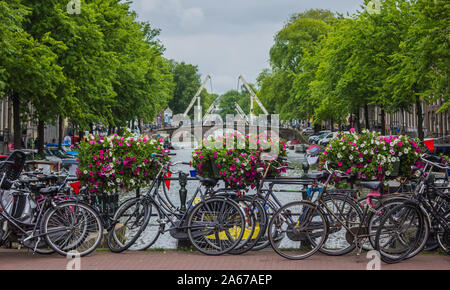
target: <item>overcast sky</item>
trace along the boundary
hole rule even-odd
[[[259,73],[265,68],[269,68],[269,51],[273,43],[273,36],[280,30],[291,15],[312,8],[328,9],[342,13],[348,12],[352,13],[362,5],[363,0],[133,0],[132,8],[137,12],[140,21],[149,21],[153,27],[162,29],[160,39],[166,48],[165,57],[171,59],[197,65],[202,76],[202,81],[208,73],[212,79],[212,93],[221,94],[231,89],[236,89],[239,75],[243,75],[248,82],[254,83]],[[211,90],[209,83],[206,89]]]

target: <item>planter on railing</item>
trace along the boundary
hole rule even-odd
[[[263,173],[257,169],[261,168],[266,169],[268,164],[272,164],[276,167],[286,164],[281,157],[287,156],[286,145],[282,140],[265,136],[252,136],[233,133],[216,139],[212,138],[203,141],[203,147],[195,151],[192,156],[192,165],[198,172],[200,176],[219,179],[224,181],[227,187],[239,190],[251,188],[255,188],[263,176]],[[274,176],[279,176],[283,170],[270,172]]]

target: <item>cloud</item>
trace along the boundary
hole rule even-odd
[[[183,10],[181,17],[181,24],[186,27],[195,27],[202,23],[204,17],[204,13],[202,9],[197,7],[195,8],[190,8]]]
[[[242,74],[248,82],[254,83],[259,73],[265,68],[269,67],[269,51],[273,43],[273,38],[276,32],[280,30],[291,15],[312,8],[328,9],[342,13],[355,11],[364,2],[360,0],[243,0],[134,0],[132,7],[138,13],[140,20],[149,21],[154,27],[162,29],[160,38],[166,49],[165,57],[197,65],[202,76],[211,75],[214,93],[223,93],[231,89],[236,89],[238,76]]]

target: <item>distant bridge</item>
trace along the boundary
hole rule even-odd
[[[202,139],[229,131],[233,131],[233,130],[245,135],[250,134],[266,134],[270,136],[277,136],[287,141],[291,141],[296,140],[302,143],[307,143],[300,131],[291,128],[273,127],[273,129],[270,125],[265,127],[261,126],[239,125],[235,123],[234,128],[224,125],[183,126],[176,128],[175,127],[169,128],[163,128],[151,131],[150,134],[168,134],[170,139],[173,141],[173,137],[175,137],[179,140],[184,138],[193,136],[197,139],[201,132]]]

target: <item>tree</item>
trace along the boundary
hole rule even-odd
[[[62,67],[57,64],[57,54],[52,50],[65,49],[64,45],[51,37],[49,33],[45,33],[37,37],[29,34],[24,28],[25,19],[31,15],[30,11],[18,1],[1,1],[1,14],[6,13],[1,18],[0,29],[1,39],[6,40],[10,40],[8,46],[2,46],[3,51],[0,55],[0,67],[4,68],[6,75],[4,90],[8,96],[12,99],[13,104],[14,142],[15,148],[21,148],[22,141],[21,114],[25,114],[25,118],[29,115],[27,104],[33,102],[35,109],[37,103],[43,103],[45,99],[50,101],[46,103],[46,107],[51,101],[56,99],[56,92],[57,88],[65,79],[62,71]],[[6,30],[1,28],[6,26]],[[51,109],[51,106],[46,109]]]
[[[173,97],[169,102],[169,106],[175,114],[182,114],[187,108],[195,95],[201,86],[201,77],[198,71],[198,67],[191,64],[187,64],[184,62],[179,63],[173,60],[169,62],[175,85]],[[215,97],[206,91],[206,87],[200,93],[202,109],[204,113],[215,99]],[[192,108],[189,113],[192,117],[194,111]]]
[[[392,56],[393,64],[389,71],[390,74],[386,83],[386,88],[392,91],[394,100],[397,103],[405,104],[405,107],[410,108],[415,104],[418,123],[418,132],[419,138],[423,140],[424,136],[423,127],[423,114],[421,105],[422,101],[428,102],[441,98],[444,102],[438,112],[444,112],[450,108],[449,85],[448,74],[450,70],[450,58],[448,33],[450,8],[450,2],[438,0],[434,1],[417,0],[413,2],[411,14],[413,14],[412,22],[405,34],[404,40],[400,43],[399,48]]]
[[[327,10],[317,10],[313,9],[305,12],[293,15],[284,27],[275,35],[275,42],[270,51],[270,56],[271,70],[266,70],[262,72],[258,78],[258,82],[260,89],[259,95],[262,102],[268,105],[268,110],[272,113],[276,112],[280,114],[282,119],[291,119],[304,115],[300,112],[302,104],[299,99],[292,96],[304,94],[304,91],[298,91],[299,87],[293,88],[295,79],[306,72],[308,63],[304,61],[304,58],[314,54],[316,46],[320,38],[327,34],[330,28],[328,23],[333,23],[335,19],[334,14]]]

